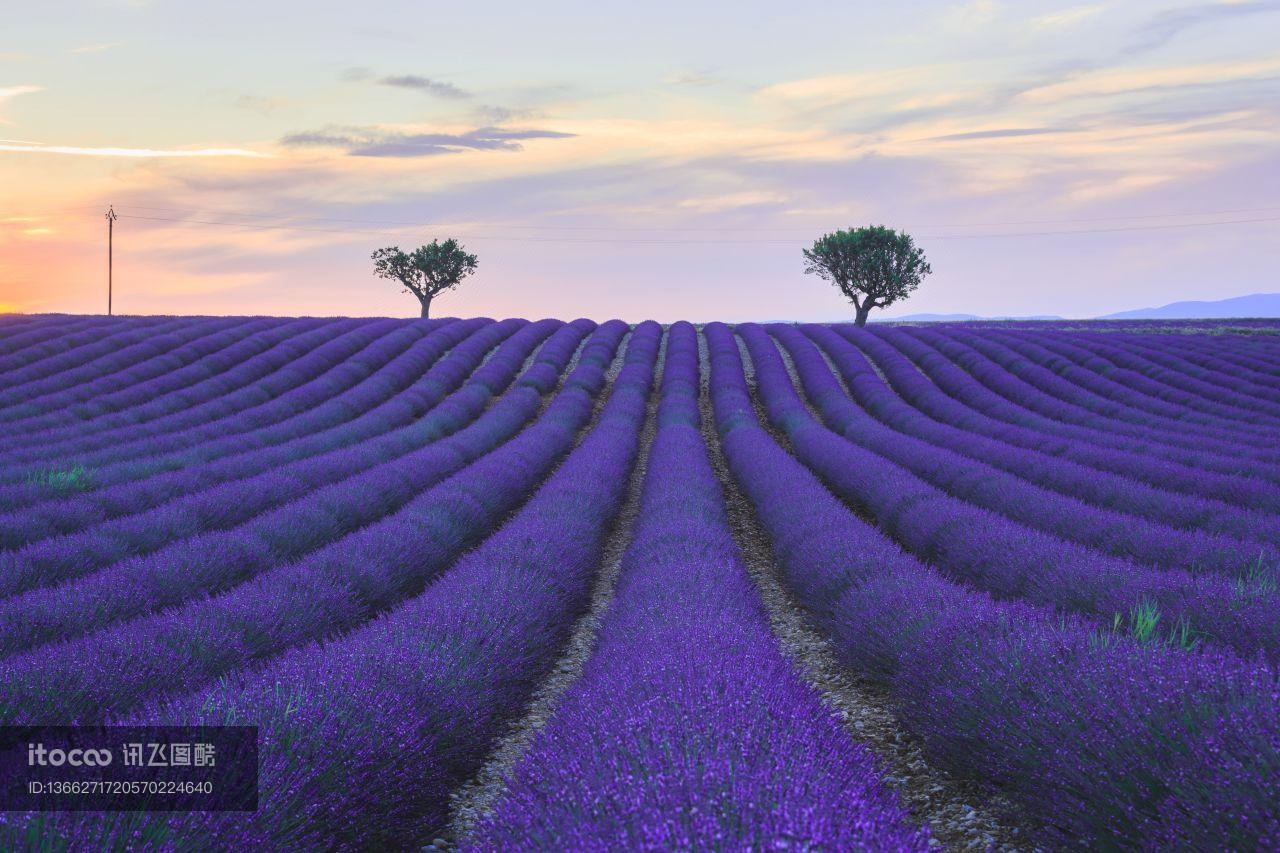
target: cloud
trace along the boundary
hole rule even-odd
[[[42,90],[41,86],[21,85],[22,86],[0,87],[0,102],[19,95],[37,92]]]
[[[11,97],[17,97],[20,95],[28,95],[32,92],[37,92],[41,90],[42,86],[0,86],[0,101],[8,100]]]
[[[106,157],[159,158],[239,157],[264,158],[271,155],[244,149],[226,148],[180,149],[161,149],[75,146],[55,145],[17,140],[0,140],[0,151]]]
[[[399,88],[406,88],[422,92],[437,97],[448,99],[466,99],[472,97],[471,94],[448,82],[435,80],[417,75],[384,76],[379,82],[384,85]]]
[[[373,70],[367,67],[358,66],[343,69],[338,75],[339,79],[345,82],[363,82],[375,76]]]
[[[1000,4],[994,0],[969,0],[947,10],[942,17],[944,24],[963,30],[974,30],[984,27],[992,22],[1000,15]]]
[[[576,134],[541,129],[509,129],[494,127],[483,127],[457,134],[445,133],[405,133],[355,129],[342,129],[294,134],[281,138],[281,144],[291,147],[331,147],[344,148],[349,155],[367,157],[419,157],[456,153],[467,150],[493,150],[516,151],[522,150],[521,141],[536,139],[559,139],[572,137]]]
[[[315,131],[287,135],[280,140],[281,144],[290,147],[346,147],[356,144],[355,137],[338,132]]]
[[[1253,15],[1280,11],[1280,3],[1275,0],[1246,0],[1241,1],[1222,0],[1214,3],[1206,3],[1163,11],[1150,19],[1133,33],[1127,52],[1138,53],[1153,50],[1171,41],[1189,29],[1223,20],[1228,20]]]
[[[534,109],[512,108],[494,105],[480,105],[475,110],[476,114],[487,124],[494,125],[503,124],[513,120],[534,118],[537,114]]]
[[[237,97],[234,102],[234,106],[238,109],[255,112],[265,116],[274,112],[286,103],[285,99],[278,97],[270,97],[245,94]]]
[[[24,94],[27,94],[41,91],[43,87],[27,85],[19,85],[21,86],[0,87],[0,110],[2,110],[6,101]],[[2,112],[0,112],[0,124],[8,124],[4,117]]]
[[[103,52],[119,45],[119,42],[110,42],[108,43],[92,43],[70,48],[68,52],[74,54],[90,54]]]
[[[1073,98],[1122,94],[1141,90],[1204,86],[1280,75],[1280,58],[1247,62],[1220,62],[1152,68],[1121,69],[1106,69],[1076,75],[1061,81],[1029,89],[1021,93],[1020,97],[1028,101],[1043,103]]]
[[[676,204],[678,208],[704,213],[715,213],[754,207],[784,204],[788,198],[781,193],[769,191],[755,190],[711,196],[683,199]]]
[[[956,141],[1021,137],[1058,133],[1063,131],[1057,128],[1041,127],[1043,128],[1006,128],[948,134],[944,135],[929,137],[927,141]]]
[[[691,86],[695,87],[712,85],[723,82],[721,78],[712,72],[699,70],[691,70],[670,74],[663,78],[663,83],[674,86]]]
[[[1102,11],[1104,7],[1099,4],[1073,7],[1040,16],[1034,19],[1032,25],[1035,29],[1044,30],[1068,28],[1096,15]]]
[[[957,67],[941,65],[915,65],[860,73],[828,75],[798,79],[772,84],[756,90],[757,97],[768,103],[779,103],[810,108],[885,97],[907,98],[923,89],[929,91],[941,81],[955,79]]]

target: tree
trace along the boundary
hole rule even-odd
[[[824,235],[803,252],[806,263],[805,272],[835,283],[856,309],[855,323],[864,327],[870,309],[885,307],[908,296],[932,270],[922,249],[916,247],[909,234],[880,226],[868,226]]]
[[[377,249],[372,255],[375,266],[375,274],[379,277],[400,282],[407,292],[414,294],[421,302],[421,318],[428,318],[432,298],[443,291],[456,288],[462,280],[473,273],[478,265],[476,255],[467,253],[455,239],[450,238],[442,242],[435,240],[409,253],[402,252],[398,246]]]

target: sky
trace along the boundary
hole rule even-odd
[[[832,285],[803,273],[802,248],[826,231],[873,223],[906,230],[926,252],[935,273],[885,316],[924,312],[1085,317],[1134,307],[1280,290],[1280,0],[1193,2],[697,2],[622,4],[591,2],[171,2],[167,0],[46,0],[7,6],[0,34],[0,311],[95,313],[107,306],[107,205],[114,205],[114,308],[128,314],[417,315],[417,301],[372,274],[371,251],[455,236],[480,257],[478,274],[432,305],[439,315],[821,321],[848,318],[852,309]]]

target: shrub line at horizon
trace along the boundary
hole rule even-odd
[[[180,507],[199,504],[200,495],[217,486],[227,492],[257,475],[298,478],[295,488],[326,483],[324,470],[307,468],[305,461],[342,458],[336,454],[376,446],[364,443],[380,439],[422,417],[464,381],[494,345],[532,347],[559,321],[521,327],[522,320],[487,325],[467,336],[468,327],[457,329],[463,334],[423,338],[339,398],[327,400],[297,417],[213,448],[206,444],[205,451],[231,450],[203,464],[192,460],[184,467],[81,492],[69,498],[48,500],[0,515],[0,537],[8,548],[23,547],[18,555],[32,553],[34,541],[45,547],[69,542],[70,530],[80,535],[146,523],[139,514],[160,507],[176,517],[162,521],[172,537],[191,530],[193,522],[203,523],[206,515],[223,528],[247,516],[241,507],[211,507],[190,518]],[[352,416],[349,420],[315,431],[331,409]],[[131,466],[126,463],[118,468],[94,470],[94,478],[115,480]],[[67,530],[54,543],[41,541]],[[134,554],[140,546],[125,534]],[[449,348],[462,335],[467,340]],[[507,382],[514,378],[515,368],[511,367]],[[505,358],[498,363],[510,366]]]
[[[562,348],[560,365],[538,362],[520,383],[491,406],[492,391],[480,384],[456,393],[453,406],[447,405],[388,439],[396,456],[350,478],[306,493],[301,498],[254,517],[238,527],[198,534],[141,557],[124,560],[72,582],[43,587],[0,601],[0,653],[6,654],[56,639],[64,641],[85,632],[235,586],[273,568],[323,548],[317,558],[344,547],[348,533],[371,538],[379,520],[393,523],[395,513],[423,502],[422,492],[516,438],[539,412],[544,395],[554,389],[561,369],[577,347],[573,339]],[[622,323],[610,321],[588,345],[596,351],[615,349],[626,330]],[[509,492],[483,493],[467,507],[472,514],[509,500]],[[512,371],[524,359],[510,358]]]
[[[1214,575],[1194,575],[1181,570],[1150,568],[1101,553],[1026,526],[950,496],[876,453],[858,446],[817,422],[802,402],[772,338],[758,325],[744,324],[737,328],[751,355],[761,398],[772,422],[790,438],[793,451],[836,494],[871,515],[888,535],[943,573],[1004,598],[1018,598],[1090,617],[1102,628],[1148,631],[1153,607],[1162,639],[1190,646],[1206,639],[1250,658],[1262,651],[1273,662],[1280,660],[1280,592],[1264,577],[1254,584]]]
[[[935,444],[881,422],[868,413],[865,399],[859,394],[855,404],[831,372],[816,344],[795,327],[775,324],[768,328],[789,353],[806,397],[819,411],[823,422],[838,434],[898,465],[951,496],[1031,527],[1110,555],[1159,568],[1177,568],[1192,572],[1209,572],[1237,579],[1249,571],[1275,572],[1280,556],[1274,544],[1246,541],[1198,529],[1186,530],[1089,504],[1072,495],[1065,495],[965,454],[964,435],[949,435],[945,444]],[[1268,528],[1275,536],[1274,519]],[[1018,452],[1009,448],[1007,459]]]
[[[1054,416],[1027,409],[1009,396],[1008,389],[997,391],[1001,384],[990,362],[972,364],[973,374],[961,368],[956,357],[912,336],[899,334],[899,330],[876,329],[870,332],[906,354],[928,378],[956,400],[1004,423],[1042,432],[1051,447],[1054,437],[1078,442],[1071,448],[1072,457],[1160,486],[1274,512],[1280,511],[1280,486],[1254,476],[1246,459],[1207,452],[1199,452],[1068,422]],[[1146,458],[1135,465],[1128,453]],[[979,372],[987,375],[977,378]]]
[[[718,427],[731,470],[754,505],[789,587],[828,636],[847,667],[889,685],[897,719],[924,741],[929,758],[1009,796],[1039,822],[1051,843],[1065,845],[1259,849],[1280,845],[1280,694],[1273,669],[1207,650],[1192,654],[1105,633],[1073,616],[1017,601],[1001,602],[942,578],[849,511],[813,474],[779,447],[757,421],[736,341],[723,323],[705,327],[712,360],[712,393]]]
[[[621,505],[636,452],[662,331],[647,321],[630,334],[622,368],[593,427],[521,511],[416,598],[340,640],[298,648],[259,671],[247,671],[176,702],[162,703],[131,718],[134,722],[253,722],[260,726],[261,802],[257,813],[59,813],[48,819],[0,812],[0,819],[17,838],[30,831],[50,843],[95,846],[146,837],[226,849],[406,848],[431,842],[448,820],[448,796],[479,767],[494,742],[558,659],[576,616],[585,611],[605,536]],[[601,346],[586,352],[527,447],[531,460],[549,440],[571,444],[589,422],[609,364]]]
[[[782,840],[805,849],[927,849],[926,833],[915,830],[882,782],[873,756],[852,741],[814,689],[801,681],[780,649],[729,528],[721,487],[711,467],[700,428],[698,347],[694,327],[684,322],[670,326],[654,439],[644,478],[640,512],[623,560],[617,588],[581,677],[570,687],[513,772],[505,795],[463,849],[767,849]]]

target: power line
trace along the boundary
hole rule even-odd
[[[718,227],[694,226],[657,226],[534,224],[496,221],[480,222],[455,221],[437,222],[301,216],[290,214],[258,213],[239,211],[198,209],[143,205],[130,205],[130,209],[190,214],[197,216],[267,218],[281,216],[287,221],[344,223],[430,229],[463,228],[474,225],[506,229],[534,231],[603,231],[616,230],[632,232],[718,233],[747,232],[775,233],[793,231],[809,234],[814,230],[812,226],[722,226]],[[916,223],[915,228],[974,228],[1085,224],[1100,222],[1124,222],[1138,220],[1201,217],[1280,211],[1280,206],[1268,206],[1198,211],[1068,219],[1043,219],[956,223]],[[80,210],[89,208],[75,207],[66,210]],[[163,221],[163,217],[153,217],[157,221]],[[272,223],[261,224],[283,227]]]
[[[965,239],[993,239],[1013,237],[1066,236],[1077,234],[1119,233],[1280,222],[1280,216],[1242,219],[1126,226],[1108,228],[981,234],[947,234],[921,235],[919,239],[940,240]],[[711,245],[741,244],[746,245],[795,245],[799,241],[795,239],[688,240],[674,239],[636,239],[601,237],[510,236],[474,233],[467,233],[462,229],[467,239],[510,242],[593,244]],[[159,217],[124,214],[119,218],[146,221],[198,225],[209,225],[256,230],[349,234],[362,233],[390,233],[386,231],[359,231],[351,229],[319,228],[280,224],[248,223],[172,217]],[[403,228],[423,228],[432,227],[414,224]]]
[[[1055,236],[1078,234],[1118,233],[1122,232],[1167,230],[1171,229],[1259,223],[1280,222],[1280,217],[1265,217],[1259,218],[1232,220],[1222,220],[1193,223],[1180,223],[1095,229],[1075,229],[1063,231],[1013,232],[1002,234],[978,235],[926,235],[921,239],[958,239],[1008,237]]]

